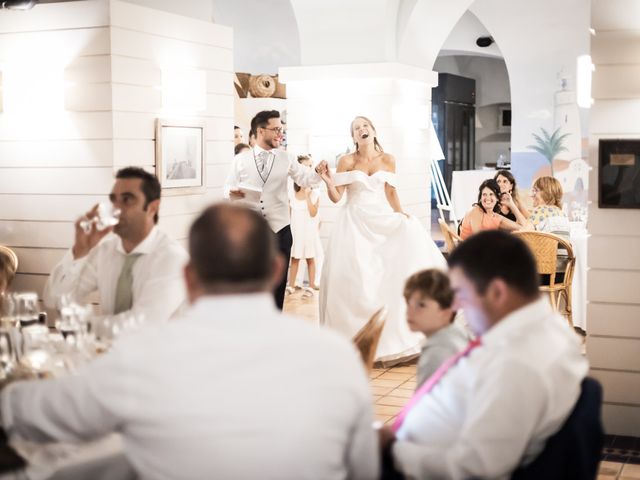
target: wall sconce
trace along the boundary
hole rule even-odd
[[[582,108],[590,108],[593,102],[591,96],[592,72],[595,71],[595,67],[592,63],[590,55],[582,55],[577,57],[577,81],[576,96],[578,106]]]
[[[201,70],[180,68],[182,69],[167,68],[162,70],[162,107],[165,112],[175,112],[184,113],[201,111],[206,109],[206,73]]]
[[[63,68],[36,64],[11,64],[3,66],[2,73],[2,111],[10,114],[24,116],[38,114],[50,114],[64,111],[64,83]]]

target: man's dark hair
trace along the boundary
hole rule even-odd
[[[278,254],[276,238],[266,220],[258,213],[248,208],[226,203],[219,203],[209,207],[195,220],[190,229],[189,242],[190,263],[203,287],[210,291],[224,290],[237,292],[261,291],[272,276],[274,259]]]
[[[527,297],[535,297],[538,293],[539,277],[537,273],[535,260],[527,245],[514,235],[496,230],[478,232],[461,243],[451,252],[448,261],[450,268],[459,267],[473,284],[478,294],[484,294],[489,283],[496,278],[504,280],[508,285]]]
[[[253,118],[251,122],[251,132],[254,132],[255,135],[257,135],[257,128],[266,128],[270,119],[275,118],[280,118],[280,113],[276,110],[267,111],[265,110],[257,113]]]
[[[141,188],[145,198],[144,210],[145,208],[145,211],[150,202],[161,198],[161,186],[156,176],[139,167],[127,167],[119,170],[116,174],[116,179],[130,179],[132,178],[141,180]],[[154,223],[157,224],[158,220],[158,213],[154,217]]]

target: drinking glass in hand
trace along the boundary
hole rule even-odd
[[[121,214],[121,210],[116,208],[109,202],[100,202],[96,211],[96,215],[90,218],[85,218],[80,221],[80,226],[86,234],[90,233],[93,225],[95,224],[97,230],[102,231],[110,227],[117,225]]]

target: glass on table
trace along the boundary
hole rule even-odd
[[[14,340],[10,331],[6,329],[0,328],[0,378],[5,379],[13,368],[15,363],[15,351],[13,346]]]
[[[117,225],[119,221],[121,213],[120,209],[114,207],[111,202],[100,202],[96,211],[96,215],[91,218],[83,218],[80,222],[80,226],[86,234],[90,233],[93,225],[95,224],[97,230],[102,231],[110,227]]]
[[[24,327],[34,325],[38,323],[39,317],[38,294],[31,292],[24,292],[15,294],[16,308],[16,314],[20,327]]]

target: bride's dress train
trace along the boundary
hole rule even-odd
[[[420,352],[423,335],[409,331],[406,320],[403,289],[406,279],[416,271],[427,268],[446,268],[446,261],[429,235],[416,218],[393,212],[385,196],[385,183],[395,186],[396,174],[380,170],[369,176],[361,170],[333,174],[335,186],[346,185],[346,202],[342,208],[330,239],[322,272],[319,303],[321,323],[342,333],[349,338],[353,337],[380,307],[385,306],[389,312],[377,350],[376,361],[392,363]]]

